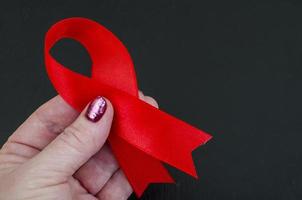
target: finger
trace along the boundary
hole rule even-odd
[[[149,96],[145,96],[143,92],[139,90],[139,98],[144,101],[157,108],[159,108],[159,106],[157,102],[153,97]]]
[[[144,99],[144,95],[142,91],[139,90],[139,98],[143,100]]]
[[[102,189],[96,196],[100,199],[120,200],[126,200],[130,196],[132,192],[132,188],[129,183],[122,170],[118,170],[106,184]]]
[[[73,122],[79,114],[79,113],[67,104],[60,96],[56,96],[44,104],[33,113],[13,134],[2,148],[2,152],[9,154],[13,154],[30,158],[38,153],[56,137],[62,130]]]
[[[98,193],[100,190],[117,170],[118,170],[119,166],[110,148],[107,144],[105,144],[100,151],[96,154],[90,159],[75,173],[74,177],[81,182],[81,183],[89,193],[94,195]]]
[[[90,159],[75,173],[74,177],[81,182],[81,183],[86,189],[88,191],[92,194],[97,194],[101,189],[118,169],[119,167],[117,162],[109,146],[105,145],[99,152]],[[158,105],[153,103],[156,101],[154,99],[150,101],[150,98],[147,98],[147,102],[145,99],[145,97],[141,91],[139,91],[139,95],[140,99],[152,105]]]
[[[35,165],[37,169],[47,170],[49,172],[58,172],[58,175],[69,176],[73,175],[84,163],[98,151],[99,151],[104,144],[109,134],[113,116],[113,108],[109,101],[101,97],[98,97],[91,102],[74,122],[69,126],[52,142],[40,153],[30,161]]]
[[[157,108],[159,108],[159,106],[156,100],[152,97],[148,96],[145,96],[143,97],[144,101]]]

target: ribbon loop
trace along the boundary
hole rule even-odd
[[[137,85],[135,73],[131,58],[127,50],[121,42],[108,30],[94,21],[83,18],[72,18],[72,20],[69,19],[60,21],[50,28],[46,36],[45,48],[49,51],[54,44],[59,40],[65,38],[73,39],[79,42],[87,49],[92,61],[92,78],[101,81],[110,86],[124,91],[137,97]],[[55,60],[51,57],[50,59]]]
[[[70,18],[61,21],[52,26],[46,34],[44,51],[46,68],[50,79],[59,94],[73,107],[80,112],[90,100],[99,95],[107,97],[111,102],[115,110],[115,114],[109,139],[110,145],[121,167],[137,195],[140,196],[150,183],[158,182],[162,183],[165,182],[169,183],[174,182],[162,163],[164,162],[187,173],[192,176],[197,177],[191,153],[194,149],[208,141],[211,136],[168,114],[155,108],[139,99],[134,67],[130,56],[127,50],[121,42],[108,30],[96,22],[83,18]],[[91,57],[92,63],[92,77],[87,77],[72,71],[59,63],[51,56],[49,52],[53,45],[59,40],[65,38],[73,39],[81,43],[87,50]]]

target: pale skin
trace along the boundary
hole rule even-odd
[[[60,96],[56,96],[35,111],[9,138],[0,151],[0,199],[9,200],[23,200],[27,199],[48,200],[68,199],[79,200],[94,200],[98,199],[107,200],[121,200],[126,199],[132,194],[132,189],[125,176],[118,164],[109,146],[106,141],[110,131],[112,121],[114,114],[114,110],[109,100],[106,98],[107,106],[107,110],[101,119],[95,123],[87,120],[84,115],[86,107],[82,113],[78,113],[63,100]],[[141,92],[139,94],[140,99],[158,108],[158,105],[152,97],[146,96]]]

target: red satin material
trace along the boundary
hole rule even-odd
[[[141,196],[143,192],[150,183],[169,183],[174,182],[172,178],[161,162],[166,163],[192,176],[197,177],[191,153],[195,148],[207,142],[211,136],[168,114],[155,108],[139,99],[135,73],[131,58],[123,44],[108,30],[96,22],[83,18],[68,18],[57,23],[50,28],[46,35],[45,42],[45,61],[47,72],[51,81],[58,92],[70,105],[80,112],[90,100],[99,95],[104,96],[110,100],[113,105],[115,111],[114,118],[109,140],[112,150],[128,180],[133,188],[137,196]],[[66,68],[54,59],[49,52],[53,45],[59,40],[64,38],[68,38],[73,39],[81,43],[88,51],[91,57],[92,63],[92,77],[87,77]]]

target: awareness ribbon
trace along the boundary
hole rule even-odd
[[[212,137],[204,132],[144,102],[138,98],[138,91],[135,72],[131,58],[127,50],[121,42],[111,32],[101,25],[91,20],[85,18],[76,17],[65,19],[54,24],[48,31],[45,38],[45,49],[44,49],[46,69],[49,77],[55,88],[65,101],[78,111],[84,109],[87,103],[98,95],[104,96],[110,100],[114,108],[114,118],[110,134],[108,140],[114,154],[121,168],[135,192],[137,196],[141,196],[144,191],[150,183],[173,183],[174,181],[162,163],[166,163],[192,176],[197,178],[197,176],[191,153],[194,149],[208,141]],[[92,61],[92,68],[91,77],[84,76],[65,67],[58,62],[50,55],[50,51],[54,44],[64,38],[74,39],[79,42],[87,49]]]

